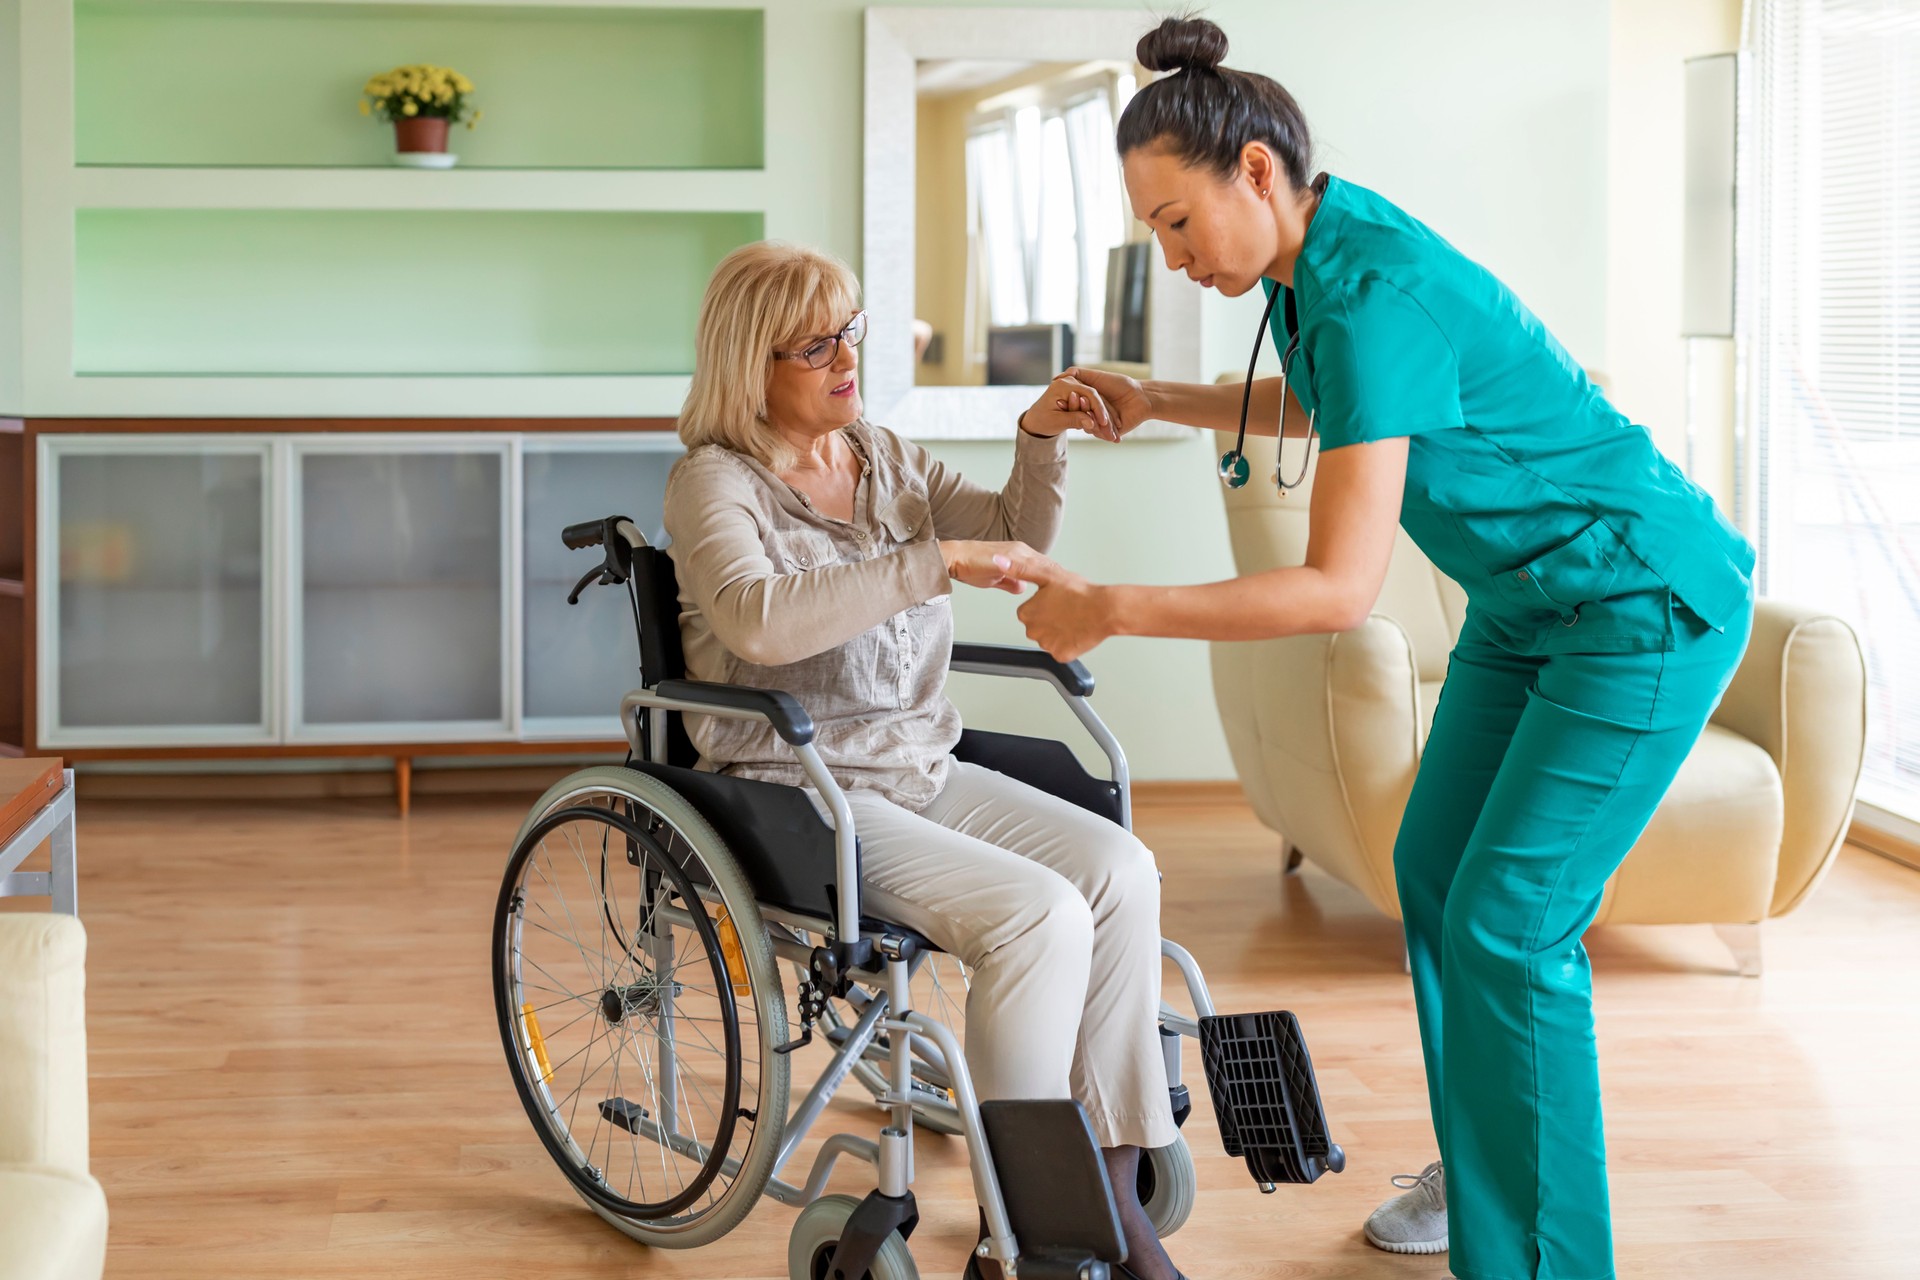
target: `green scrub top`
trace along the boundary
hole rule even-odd
[[[1712,501],[1656,448],[1649,433],[1616,410],[1544,325],[1496,278],[1418,221],[1372,191],[1329,177],[1294,271],[1299,344],[1288,365],[1289,386],[1304,408],[1315,411],[1323,451],[1400,436],[1410,437],[1401,524],[1427,557],[1468,592],[1470,620],[1504,646],[1521,653],[1656,651],[1674,648],[1673,605],[1684,606],[1716,630],[1725,630],[1745,610],[1755,551]],[[1272,338],[1283,355],[1292,341],[1283,298],[1271,320]]]

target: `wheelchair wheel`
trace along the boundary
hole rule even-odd
[[[578,1193],[607,1221],[645,1244],[688,1249],[718,1239],[746,1217],[764,1190],[780,1145],[788,1104],[789,1062],[770,1050],[787,1039],[784,996],[774,954],[750,886],[726,846],[687,801],[662,782],[632,770],[609,766],[581,770],[552,787],[533,808],[516,839],[496,909],[493,950],[496,1009],[514,1084],[544,1146]]]
[[[964,1044],[964,1016],[971,975],[966,966],[951,955],[939,954],[927,956],[914,977],[914,1007],[946,1025]],[[947,1069],[936,1054],[916,1041],[914,1047],[913,1083],[919,1099],[914,1108],[916,1125],[946,1136],[964,1132],[957,1107],[953,1101]],[[883,1036],[852,1069],[852,1074],[876,1100],[888,1092],[887,1058]],[[851,1025],[839,1003],[830,1000],[821,1023],[830,1039],[837,1039]],[[868,998],[866,987],[850,998],[857,1009]]]
[[[835,1194],[821,1197],[805,1207],[798,1216],[790,1235],[788,1255],[789,1280],[830,1280],[835,1249],[850,1217],[861,1202],[853,1196]],[[883,1243],[867,1273],[870,1280],[918,1280],[918,1271],[905,1242],[897,1232],[891,1232]]]
[[[1159,1237],[1163,1239],[1175,1234],[1187,1221],[1197,1201],[1197,1174],[1192,1154],[1184,1135],[1168,1146],[1143,1151],[1138,1164],[1137,1191],[1147,1217]]]

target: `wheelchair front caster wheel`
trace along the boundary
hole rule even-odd
[[[1137,1192],[1147,1217],[1159,1238],[1164,1239],[1176,1233],[1188,1220],[1197,1200],[1197,1176],[1191,1149],[1182,1135],[1168,1146],[1142,1151],[1138,1165]]]
[[[790,1280],[834,1280],[833,1258],[837,1244],[851,1216],[860,1203],[854,1196],[836,1194],[824,1196],[808,1205],[800,1212],[790,1234],[788,1260]],[[888,1234],[867,1274],[873,1280],[919,1280],[917,1268],[904,1240],[896,1232]]]

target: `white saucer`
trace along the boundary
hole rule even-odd
[[[449,169],[457,164],[457,155],[452,153],[438,152],[395,152],[393,161],[399,166],[428,169]]]

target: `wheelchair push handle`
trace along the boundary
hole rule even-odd
[[[605,553],[602,563],[582,576],[568,596],[568,605],[577,604],[581,594],[588,586],[624,584],[631,575],[633,548],[648,545],[630,518],[622,515],[610,515],[599,520],[578,523],[565,527],[562,532],[563,544],[572,550],[604,545]]]
[[[607,520],[598,519],[567,526],[562,533],[562,539],[565,546],[570,549],[581,549],[602,544],[605,539]]]

